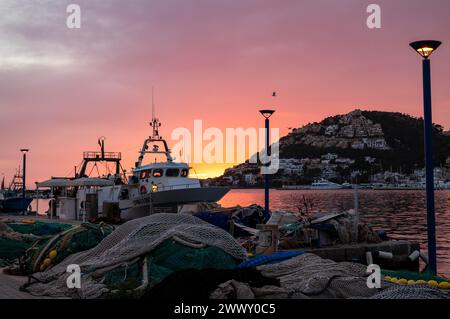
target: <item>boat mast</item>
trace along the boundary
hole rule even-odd
[[[156,119],[155,111],[154,94],[154,90],[152,86],[152,118],[149,124],[152,128],[152,134],[149,138],[145,140],[139,156],[138,160],[135,164],[135,168],[141,167],[145,154],[149,153],[152,154],[165,154],[168,162],[172,162],[173,159],[170,153],[170,149],[168,147],[167,143],[159,134],[159,128],[161,127],[161,123],[157,117]],[[159,146],[155,142],[163,143],[165,149],[162,151],[159,150]],[[153,143],[153,146],[151,150],[149,150],[149,144]]]
[[[158,118],[156,118],[155,113],[154,94],[154,89],[152,86],[152,119],[150,123],[150,125],[152,128],[152,139],[157,140],[161,139],[163,138],[159,136],[159,127],[161,127],[161,124]]]

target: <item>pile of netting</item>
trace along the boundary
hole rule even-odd
[[[4,272],[16,275],[29,275],[50,268],[63,260],[68,256],[75,253],[89,249],[95,246],[115,229],[112,225],[84,223],[80,225],[74,225],[52,222],[45,222],[33,220],[18,220],[8,219],[0,221],[0,266],[5,267]]]
[[[58,264],[70,255],[93,248],[97,245],[114,230],[114,226],[102,223],[98,224],[86,223],[69,228],[53,236],[46,236],[38,239],[19,257],[19,265],[14,273],[21,274],[30,275],[37,272],[41,272]]]
[[[0,267],[8,266],[12,264],[28,250],[37,241],[44,238],[49,238],[62,231],[69,229],[71,225],[56,223],[47,223],[39,221],[29,220],[21,220],[17,221],[13,219],[8,218],[0,220]]]
[[[193,216],[176,214],[156,214],[130,221],[120,226],[98,245],[90,250],[71,255],[62,262],[46,271],[37,273],[33,276],[34,282],[24,288],[34,295],[44,295],[56,297],[91,298],[112,297],[125,295],[130,297],[137,296],[166,277],[173,272],[183,269],[204,269],[209,268],[226,269],[235,268],[246,256],[246,252],[230,234]],[[81,270],[81,289],[68,289],[67,284],[67,279],[71,274],[67,272],[67,266],[73,264],[78,265]]]
[[[54,235],[69,229],[73,227],[73,225],[53,222],[46,222],[31,220],[27,221],[23,221],[15,222],[8,223],[8,226],[15,232],[26,234],[32,234],[38,236],[43,236]]]
[[[434,287],[430,287],[426,285],[395,285],[387,289],[382,291],[378,293],[371,297],[371,299],[414,299],[418,300],[429,299],[450,299],[450,293],[444,290],[439,289]]]
[[[367,283],[367,267],[361,264],[346,262],[335,262],[331,260],[322,258],[314,254],[306,253],[278,263],[259,266],[257,268],[264,276],[279,279],[281,287],[285,290],[286,294],[289,298],[299,299],[318,298],[324,299],[345,298],[366,298],[375,295],[379,290],[368,288]],[[381,290],[388,288],[394,284],[384,280],[381,280]]]

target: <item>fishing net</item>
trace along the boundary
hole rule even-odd
[[[217,248],[238,260],[246,259],[246,252],[230,234],[193,216],[176,214],[155,214],[130,221],[122,225],[98,245],[87,251],[71,255],[59,264],[52,268],[34,275],[38,282],[29,286],[28,290],[35,295],[65,296],[87,298],[97,298],[110,291],[101,279],[105,273],[121,266],[133,264],[139,258],[148,254],[154,250],[167,239],[176,238],[187,246],[197,247],[205,245]],[[82,282],[81,289],[67,289],[66,279],[69,275],[66,271],[69,264],[76,264],[80,266],[82,274]]]
[[[427,299],[450,299],[450,293],[442,290],[424,285],[395,285],[372,296],[371,299]]]
[[[47,238],[50,236],[45,236],[65,229],[71,225],[57,224],[49,226],[42,222],[36,222],[32,221],[28,222],[18,222],[12,219],[0,219],[0,266],[3,267],[11,265],[20,257],[37,241],[42,238]]]
[[[400,271],[386,270],[382,270],[382,275],[387,276],[398,278],[403,278],[409,280],[426,280],[424,281],[434,280],[439,282],[446,281],[450,282],[450,279],[437,276],[433,275],[432,273],[426,272],[421,273],[409,271]]]
[[[149,280],[149,287],[153,287],[171,274],[177,271],[189,269],[235,269],[237,265],[238,261],[234,258],[217,247],[207,246],[200,248],[189,247],[179,243],[175,240],[169,239],[160,244],[155,250],[145,256],[148,261],[146,270]],[[121,291],[135,289],[141,285],[143,280],[143,257],[135,262],[126,264],[105,273],[103,282],[110,291],[119,290]]]
[[[363,298],[370,297],[377,293],[378,289],[372,289],[367,287],[367,279],[366,266],[360,264],[348,262],[340,262],[338,263],[328,259],[324,259],[314,254],[307,253],[275,264],[262,265],[256,268],[265,276],[279,279],[282,288],[285,288],[289,293],[290,298]],[[381,289],[385,289],[393,284],[383,280]]]
[[[114,230],[114,226],[101,223],[101,224],[84,223],[68,229],[54,236],[47,236],[39,239],[21,256],[19,268],[21,273],[26,274],[32,274],[36,272],[43,271],[48,268],[61,262],[69,255],[90,249],[99,243]]]
[[[38,221],[34,221],[36,222],[24,223],[19,222],[15,223],[8,223],[8,226],[15,232],[23,234],[32,234],[38,236],[53,235],[69,229],[74,226],[69,224],[55,223],[44,222]]]
[[[18,258],[30,247],[32,243],[27,243],[19,240],[0,238],[0,267],[4,267],[10,265],[14,260]]]

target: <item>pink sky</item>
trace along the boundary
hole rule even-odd
[[[21,160],[20,147],[29,147],[28,184],[54,176],[65,176],[80,162],[82,150],[96,150],[98,137],[107,136],[107,150],[123,151],[125,168],[129,170],[135,160],[143,139],[150,134],[151,87],[155,86],[157,115],[163,122],[162,134],[168,137],[175,127],[192,127],[194,119],[202,119],[205,127],[257,127],[263,124],[257,109],[272,104],[271,91],[278,91],[272,125],[286,135],[289,127],[297,127],[330,115],[346,113],[356,108],[401,112],[421,116],[422,103],[420,57],[407,46],[410,41],[426,38],[438,39],[444,43],[432,58],[433,103],[434,121],[450,129],[450,16],[450,2],[446,0],[419,1],[415,0],[364,1],[358,0],[318,0],[314,1],[280,0],[164,0],[153,1],[91,0],[63,1],[1,0],[0,8],[0,171],[8,180]],[[65,24],[67,4],[77,2],[82,8],[82,27],[78,30],[68,30]],[[382,29],[371,30],[366,27],[366,6],[374,1],[382,8]],[[199,174],[216,174],[223,166],[201,165],[197,167]]]

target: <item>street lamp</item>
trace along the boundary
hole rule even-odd
[[[30,149],[21,149],[20,151],[22,152],[23,156],[23,166],[22,183],[23,184],[22,191],[22,197],[25,198],[26,196],[26,156],[29,150]]]
[[[264,109],[259,111],[265,119],[266,141],[266,151],[267,157],[271,155],[269,136],[269,119],[275,111],[273,110]],[[264,216],[266,220],[269,216],[269,194],[270,180],[269,178],[270,176],[267,171],[265,175],[264,173],[265,178],[264,182],[265,190],[265,207],[264,214]]]
[[[423,92],[424,114],[424,140],[425,156],[426,178],[426,191],[427,213],[427,232],[429,263],[429,269],[431,273],[437,275],[436,250],[435,214],[434,192],[433,159],[432,136],[432,132],[433,128],[432,123],[431,100],[431,78],[430,63],[429,56],[441,45],[441,41],[429,40],[423,40],[410,43],[410,46],[423,57],[422,65],[423,71]]]

